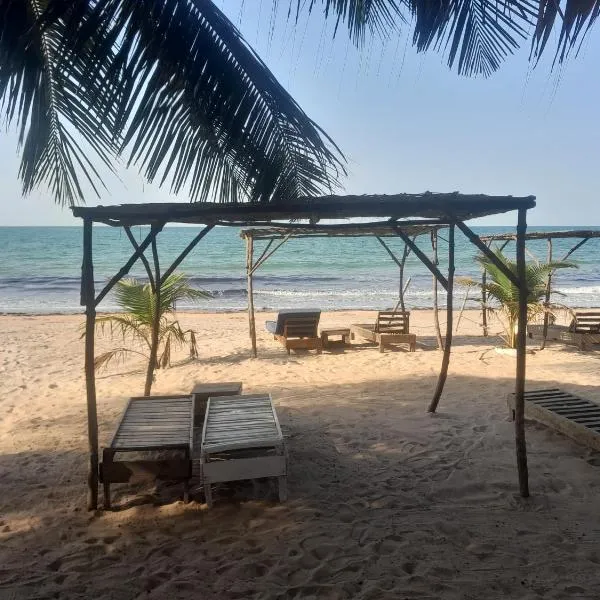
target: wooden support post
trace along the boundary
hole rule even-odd
[[[549,270],[546,285],[544,307],[544,315],[542,339],[540,349],[544,349],[547,340],[549,320],[549,312],[548,312],[550,301],[552,278],[552,272]],[[551,264],[553,251],[552,244],[552,238],[548,238],[547,241],[548,248],[547,253],[547,262]]]
[[[246,242],[247,246],[246,251],[247,288],[248,304],[249,331],[251,340],[253,357],[257,357],[256,329],[255,324],[254,299],[253,296],[253,239],[251,236],[246,238]]]
[[[403,252],[401,260],[399,278],[399,300],[402,313],[406,312],[405,301],[404,296],[405,292],[404,285],[404,273],[406,261],[408,257],[410,250],[408,246],[404,244]]]
[[[95,301],[95,305],[96,307],[109,292],[116,283],[118,281],[128,273],[131,268],[158,234],[164,225],[163,223],[157,225],[153,225],[150,232],[146,237],[123,267],[118,271],[116,275],[112,277],[98,295]]]
[[[433,307],[435,331],[438,346],[438,350],[443,350],[443,343],[440,326],[439,317],[438,294],[438,279],[434,272],[433,277]],[[433,253],[433,264],[437,267],[439,263],[438,258],[438,249],[437,230],[431,230],[431,241]],[[446,284],[446,291],[448,288],[448,284]]]
[[[265,250],[256,262],[255,264],[251,264],[251,269],[253,273],[267,260],[283,245],[289,240],[292,235],[293,234],[289,233],[284,236],[276,246],[268,253],[268,250],[273,240],[270,240]]]
[[[154,296],[154,311],[152,327],[150,354],[148,362],[144,392],[144,396],[149,396],[151,391],[155,371],[157,362],[161,313],[161,286],[160,265],[156,241],[156,237],[152,238],[152,250],[155,273],[155,281],[160,283],[155,287]]]
[[[483,336],[486,337],[488,336],[488,325],[487,292],[486,288],[487,280],[487,272],[484,267],[482,270],[482,286],[481,290],[482,302],[482,320]]]
[[[151,288],[153,294],[155,291],[155,287],[156,283],[149,263],[144,253],[142,253],[139,257],[143,264],[147,274]],[[130,226],[125,226],[124,229],[127,236],[135,251],[139,251],[139,245],[132,232]]]
[[[391,226],[402,240],[408,245],[410,249],[430,271],[437,279],[444,289],[447,289],[447,280],[432,261],[428,257],[417,245],[414,240],[409,237],[397,224],[392,223]],[[402,225],[406,225],[406,221],[403,221]]]
[[[447,377],[449,366],[452,342],[453,314],[453,286],[455,267],[455,241],[454,237],[455,229],[454,225],[450,225],[448,241],[448,277],[447,300],[447,314],[446,335],[444,347],[444,351],[440,373],[434,395],[427,411],[432,413],[436,411]]]
[[[526,370],[526,339],[527,317],[527,299],[528,293],[526,275],[525,248],[525,240],[527,225],[526,220],[527,210],[520,208],[518,212],[517,239],[516,255],[517,263],[519,298],[518,329],[516,343],[517,348],[515,394],[515,430],[516,452],[520,493],[525,498],[529,496],[527,455],[525,434],[524,397]]]
[[[83,250],[81,300],[85,305],[86,314],[85,335],[85,361],[84,365],[86,384],[87,415],[89,460],[88,467],[88,491],[87,504],[88,510],[96,510],[98,505],[98,482],[99,476],[98,461],[98,432],[95,375],[94,363],[95,327],[96,312],[95,307],[95,295],[92,242],[92,228],[93,224],[91,220],[85,218],[83,226]]]
[[[482,253],[486,257],[518,288],[519,282],[518,277],[501,261],[497,257],[495,253],[462,221],[457,221],[456,225],[463,233]]]
[[[482,288],[481,292],[482,298],[482,324],[484,338],[488,336],[487,307],[487,293],[486,289],[487,279],[487,273],[485,269],[483,269],[482,274]]]

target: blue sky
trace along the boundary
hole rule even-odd
[[[530,225],[600,225],[600,181],[595,169],[600,155],[600,122],[596,116],[600,98],[600,79],[594,75],[600,60],[600,39],[597,28],[588,38],[579,57],[558,70],[550,72],[551,55],[533,71],[528,63],[528,46],[507,61],[499,72],[489,79],[466,79],[449,70],[441,54],[419,55],[406,43],[408,28],[393,40],[368,42],[361,51],[350,44],[343,30],[333,40],[332,27],[325,27],[317,14],[295,26],[285,18],[286,2],[280,2],[279,15],[272,16],[272,0],[217,0],[218,5],[226,12],[305,111],[331,135],[348,159],[348,176],[343,182],[346,193],[444,192],[537,195],[538,206],[529,216]],[[68,209],[60,209],[44,191],[21,198],[15,133],[9,131],[0,136],[0,176],[3,187],[0,225],[78,225]],[[186,196],[172,197],[167,190],[144,184],[136,174],[119,168],[120,180],[108,178],[108,189],[100,200],[90,194],[88,204],[187,200]],[[513,224],[515,216],[501,215],[482,220],[479,224]]]

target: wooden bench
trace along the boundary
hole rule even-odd
[[[556,388],[525,391],[525,416],[536,420],[555,429],[579,443],[600,451],[600,405]],[[514,420],[515,398],[514,393],[507,396],[510,415]]]
[[[287,472],[285,446],[274,406],[270,394],[259,394],[209,398],[202,435],[201,462],[206,502],[210,508],[213,503],[211,486],[215,483],[271,477],[278,478],[279,499],[284,502],[287,498]]]
[[[409,333],[409,312],[379,311],[375,324],[355,324],[350,326],[351,334],[353,338],[357,336],[376,343],[379,345],[379,351],[383,353],[385,347],[401,343],[405,343],[409,345],[409,351],[414,352],[416,348],[416,335]]]
[[[194,400],[190,395],[176,396],[155,396],[130,398],[123,413],[109,447],[103,449],[102,460],[100,467],[100,479],[104,487],[104,506],[107,510],[111,507],[110,484],[151,479],[183,481],[184,486],[184,500],[188,502],[189,490],[188,485],[192,472],[191,460],[193,441]],[[120,453],[163,452],[175,451],[182,456],[166,458],[162,457],[133,460],[115,460],[115,454]]]

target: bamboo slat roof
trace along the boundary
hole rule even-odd
[[[537,232],[535,231],[527,232],[525,236],[526,240],[542,240],[555,239],[578,238],[582,239],[591,238],[600,238],[600,230],[558,230],[554,231]],[[486,243],[496,241],[507,241],[516,240],[516,233],[502,233],[485,236],[480,236],[481,240]]]
[[[255,240],[264,240],[279,239],[288,235],[294,238],[352,237],[364,237],[368,236],[385,237],[398,237],[397,229],[401,229],[408,237],[413,237],[446,227],[445,225],[419,224],[403,225],[400,220],[395,228],[387,222],[371,223],[321,224],[311,226],[291,224],[280,226],[275,225],[267,228],[261,228],[243,229],[240,233],[241,238],[251,238]]]
[[[74,216],[118,227],[136,225],[151,225],[157,223],[189,223],[235,225],[270,224],[274,221],[299,220],[339,219],[358,217],[387,217],[393,219],[419,218],[443,220],[467,220],[478,217],[502,213],[522,208],[528,209],[535,207],[535,197],[494,196],[453,193],[436,193],[426,192],[419,194],[323,196],[314,198],[302,198],[294,202],[284,204],[270,203],[154,203],[72,208]]]

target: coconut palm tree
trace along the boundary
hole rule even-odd
[[[114,292],[116,303],[123,312],[118,314],[99,316],[96,320],[96,325],[102,333],[109,332],[111,336],[118,334],[125,342],[129,341],[134,345],[118,347],[104,353],[95,359],[95,368],[99,369],[116,360],[121,360],[131,354],[142,356],[150,361],[153,337],[154,323],[158,321],[158,358],[154,366],[149,368],[149,375],[147,379],[145,395],[149,395],[153,379],[153,370],[170,366],[172,348],[187,344],[191,358],[198,356],[196,338],[193,330],[182,330],[175,314],[176,303],[183,301],[193,301],[211,296],[208,292],[192,288],[187,277],[183,274],[173,273],[166,278],[160,287],[159,300],[159,317],[155,322],[157,294],[153,291],[150,283],[143,283],[133,278],[121,280],[116,284]]]
[[[20,175],[25,193],[43,185],[50,189],[56,201],[64,205],[82,202],[89,193],[98,193],[103,185],[99,164],[113,170],[117,155],[139,169],[147,180],[167,184],[174,193],[185,191],[191,200],[279,202],[329,191],[343,171],[341,153],[319,127],[302,111],[215,3],[209,0],[0,0],[0,96],[6,120],[18,128],[21,153]],[[367,32],[396,37],[406,21],[413,25],[412,39],[418,50],[438,49],[447,53],[449,65],[465,75],[488,75],[498,68],[503,60],[531,35],[531,56],[534,61],[542,54],[555,28],[559,33],[555,59],[562,62],[596,20],[600,7],[596,0],[346,0],[288,0],[290,15],[321,11],[322,16],[348,28],[350,38],[360,46]]]
[[[485,290],[487,297],[491,298],[497,302],[498,308],[492,310],[500,314],[505,334],[503,338],[509,348],[515,348],[519,308],[519,290],[511,280],[488,257],[481,255],[476,258],[487,274],[486,283],[482,283],[468,278],[462,278],[458,281],[464,285],[476,287]],[[528,320],[548,310],[543,301],[545,297],[548,280],[548,275],[558,269],[567,268],[578,268],[575,263],[564,261],[557,261],[545,263],[534,261],[525,263],[525,274],[527,285],[527,302]],[[514,274],[518,275],[517,263],[504,255],[499,249],[494,252],[497,259]],[[490,309],[486,305],[483,310]]]

